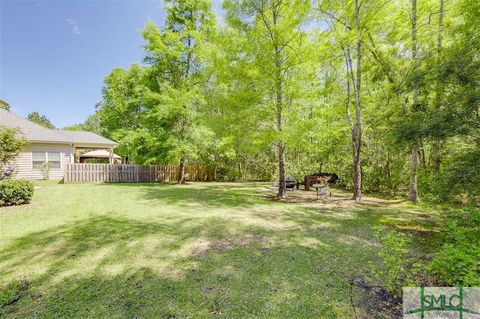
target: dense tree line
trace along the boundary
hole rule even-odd
[[[93,128],[119,142],[118,153],[139,164],[177,163],[183,168],[189,160],[215,167],[218,176],[226,180],[278,180],[278,197],[286,197],[285,178],[289,174],[301,179],[306,174],[321,171],[335,172],[341,177],[340,184],[353,190],[355,200],[360,200],[362,190],[407,194],[411,200],[425,199],[439,201],[476,202],[480,186],[480,36],[477,29],[480,18],[480,3],[475,0],[340,0],[226,0],[223,4],[223,23],[218,23],[208,0],[176,0],[166,2],[167,17],[162,27],[149,20],[142,32],[145,43],[145,60],[126,69],[116,68],[106,77],[102,100],[98,105]]]

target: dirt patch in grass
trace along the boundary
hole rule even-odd
[[[211,243],[210,241],[203,239],[201,239],[196,242],[195,243],[192,248],[192,254],[195,255],[201,255],[205,253],[210,247]]]
[[[214,240],[200,239],[193,245],[192,250],[192,254],[196,256],[201,256],[209,252],[219,253],[228,252],[236,247],[247,247],[255,244],[256,243],[260,244],[264,248],[268,248],[269,239],[265,236],[256,234],[249,234],[238,238],[234,240],[232,239],[220,239]]]
[[[209,248],[210,249],[216,252],[225,252],[230,250],[233,249],[233,248],[235,244],[233,240],[227,239],[223,239],[221,240],[216,240],[212,242]]]
[[[262,245],[266,245],[269,241],[267,237],[260,235],[253,235],[249,234],[239,238],[235,240],[228,239],[224,239],[212,241],[208,248],[216,252],[224,252],[228,251],[232,249],[236,246],[245,247],[258,243]]]
[[[192,254],[197,256],[201,256],[205,254],[210,251],[219,253],[228,251],[232,249],[235,244],[233,240],[226,239],[216,240],[209,240],[201,239],[194,244],[192,250]]]
[[[205,295],[210,296],[216,293],[224,293],[228,290],[225,287],[216,285],[205,284],[202,289],[202,291],[204,294]]]
[[[359,316],[358,318],[382,318],[386,315],[390,318],[401,318],[402,314],[402,306],[400,300],[396,298],[384,288],[372,285],[362,278],[358,277],[354,277],[351,281],[351,301],[353,309],[362,309],[369,317],[363,317]],[[354,295],[359,296],[358,298],[353,297]]]
[[[217,317],[222,316],[222,311],[225,306],[227,302],[227,288],[223,286],[217,285],[205,284],[202,289],[203,294],[208,301],[207,306],[209,313]]]
[[[331,231],[332,227],[333,226],[327,225],[313,225],[309,227],[309,231],[310,230],[317,233],[322,234],[326,233],[327,232]]]
[[[245,247],[255,243],[266,244],[269,242],[268,238],[262,235],[248,235],[241,237],[239,241],[240,245]]]
[[[370,207],[385,207],[394,204],[398,204],[404,201],[400,199],[388,199],[369,197],[367,196],[363,198],[361,202],[357,202],[351,199],[351,194],[343,190],[337,189],[330,189],[331,193],[331,196],[319,195],[317,199],[316,191],[312,189],[311,191],[302,190],[292,191],[287,193],[288,197],[283,199],[280,199],[271,193],[265,196],[268,200],[287,203],[298,204],[307,204],[325,208],[349,208]]]

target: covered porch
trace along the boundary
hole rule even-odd
[[[122,158],[118,155],[112,152],[114,151],[110,149],[96,149],[98,150],[89,151],[81,153],[79,157],[79,163],[86,163],[90,162],[95,161],[95,163],[102,162],[107,162],[110,164],[121,164],[122,160]]]
[[[121,157],[113,152],[113,147],[98,146],[90,145],[73,145],[73,163],[86,163],[91,162],[114,164],[121,164]]]
[[[96,158],[100,160],[105,160],[106,163],[112,164],[121,163],[121,157],[113,153],[113,151],[118,144],[113,141],[91,132],[83,131],[73,131],[59,130],[61,134],[67,137],[72,143],[72,154],[71,163],[84,163],[88,157],[81,157],[86,154],[94,152],[96,153],[91,154],[90,158]]]

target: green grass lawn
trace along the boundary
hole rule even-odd
[[[360,205],[347,200],[348,194],[334,191],[335,200],[315,200],[315,193],[302,191],[292,192],[288,202],[268,199],[275,192],[268,184],[196,183],[181,186],[161,184],[102,184],[64,185],[50,182],[37,182],[33,202],[27,206],[0,209],[0,308],[0,317],[11,318],[310,318],[394,318],[398,315],[396,306],[375,287],[382,285],[373,279],[371,269],[377,267],[379,243],[374,236],[374,230],[383,227],[411,232],[422,238],[430,238],[424,233],[434,231],[435,213],[429,208],[396,200],[368,198]]]

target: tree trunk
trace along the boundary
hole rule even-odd
[[[387,186],[390,190],[392,187],[391,171],[390,162],[390,155],[391,154],[387,153],[386,171],[387,179]]]
[[[361,155],[360,157],[361,145],[360,134],[354,133],[355,135],[353,139],[353,195],[352,199],[356,201],[361,201],[361,177],[362,179],[361,172]],[[357,129],[354,130],[357,131]]]
[[[178,183],[181,184],[185,184],[186,182],[185,169],[187,162],[187,160],[185,156],[182,156],[181,160],[180,161],[179,172],[179,176]]]
[[[283,45],[279,40],[278,31],[278,19],[282,18],[280,11],[281,2],[269,2],[261,1],[260,16],[267,30],[267,34],[272,42],[274,52],[274,81],[272,89],[272,96],[275,108],[276,124],[276,129],[280,136],[279,137],[275,144],[278,152],[278,165],[279,169],[278,184],[278,191],[277,196],[280,198],[287,198],[285,175],[285,166],[286,158],[285,154],[286,146],[282,133],[284,126],[284,93],[283,89],[284,81],[283,75],[286,71],[283,64],[284,60],[283,52],[287,44]],[[268,6],[268,13],[267,15],[264,6]],[[271,17],[271,22],[267,17]]]
[[[278,154],[279,174],[279,185],[278,192],[277,196],[280,198],[285,198],[287,197],[286,186],[285,165],[285,145],[284,145],[280,143],[278,146]]]
[[[408,198],[412,201],[418,201],[417,178],[418,154],[418,146],[416,142],[414,142],[411,148],[411,164],[410,181],[409,194]],[[417,54],[417,0],[412,0],[412,11],[411,16],[412,24],[411,28],[412,44],[412,50],[413,72],[415,73],[418,67]],[[415,107],[418,102],[418,84],[417,80],[414,80],[413,87],[413,106]]]
[[[359,0],[355,0],[355,20],[357,37],[356,52],[356,77],[354,85],[355,89],[355,125],[352,132],[353,150],[353,195],[352,199],[359,202],[361,199],[361,144],[362,137],[361,116],[361,70],[362,48],[362,38],[360,24],[360,7]]]
[[[278,155],[279,179],[278,192],[277,196],[280,198],[286,198],[287,196],[286,188],[285,171],[285,150],[286,146],[281,140],[277,143]],[[283,132],[283,96],[281,76],[279,72],[277,79],[276,87],[275,100],[277,115],[277,128],[279,132]],[[280,70],[279,66],[276,62],[277,65],[277,69]]]
[[[427,161],[424,147],[422,144],[419,149],[420,155],[420,160],[423,167],[426,168],[427,166]]]
[[[417,180],[417,176],[418,154],[418,150],[416,145],[415,144],[412,148],[411,152],[411,165],[410,182],[409,197],[408,195],[409,200],[414,201],[418,201]]]
[[[441,162],[441,144],[442,144],[440,140],[436,140],[433,147],[433,170],[434,174],[438,174],[440,170]]]
[[[281,198],[286,198],[287,196],[286,188],[285,171],[285,144],[280,140],[277,145],[278,153],[279,180],[278,191],[277,197]],[[283,107],[282,103],[283,99],[282,82],[281,84],[280,72],[277,78],[275,100],[276,104],[277,116],[277,127],[279,132],[283,131]],[[279,64],[275,63],[277,64],[277,69],[280,70]]]
[[[443,29],[444,7],[444,0],[439,0],[439,22],[437,40],[437,65],[441,65],[441,57],[443,37]],[[438,174],[440,170],[441,160],[441,150],[442,142],[439,138],[434,142],[433,155],[433,170],[434,174]],[[441,108],[442,100],[442,89],[441,80],[437,77],[436,94],[435,101],[437,112]]]

